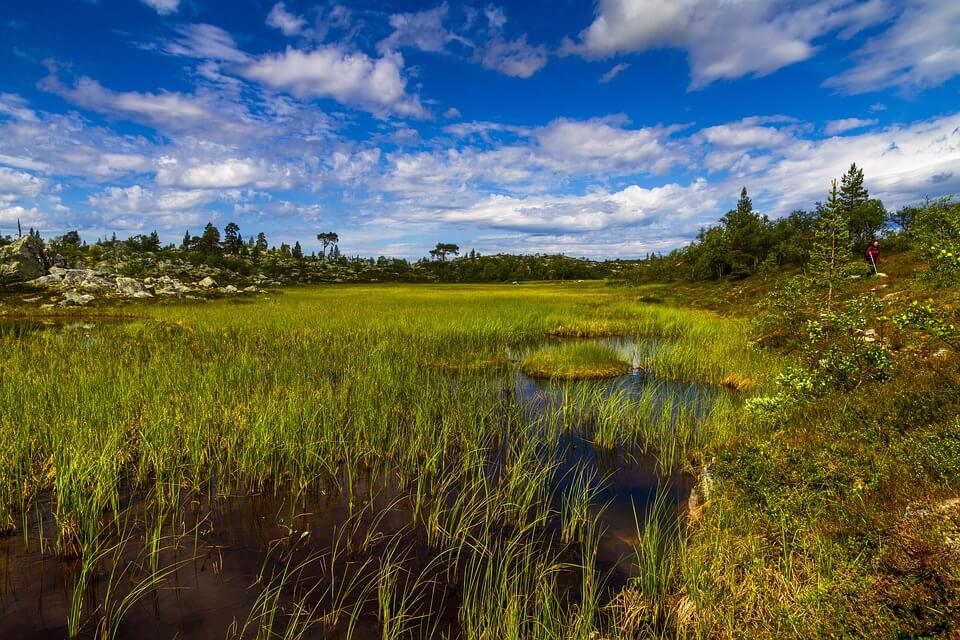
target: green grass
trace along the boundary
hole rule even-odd
[[[601,448],[635,448],[655,454],[663,471],[699,466],[706,450],[741,429],[737,401],[722,393],[706,412],[692,412],[687,396],[603,396],[582,388],[533,425],[514,396],[508,355],[542,342],[563,327],[595,327],[658,340],[642,363],[645,369],[672,380],[717,386],[729,375],[748,376],[759,390],[773,378],[782,360],[758,355],[747,341],[748,323],[711,314],[637,302],[634,290],[590,283],[581,285],[495,286],[353,286],[292,289],[256,300],[139,306],[132,322],[97,323],[97,313],[83,314],[93,329],[0,335],[4,357],[0,391],[0,525],[27,538],[36,537],[33,515],[48,496],[56,525],[52,552],[90,564],[115,542],[134,536],[145,543],[140,569],[123,567],[110,572],[142,587],[131,598],[165,581],[162,550],[180,504],[195,499],[265,492],[294,496],[333,490],[347,497],[353,518],[366,515],[370,487],[387,486],[411,505],[410,527],[422,532],[452,580],[466,581],[459,624],[466,638],[616,637],[621,609],[601,607],[601,579],[589,558],[600,534],[586,518],[583,497],[570,493],[552,502],[549,487],[557,465],[549,453],[564,429],[577,430]],[[321,566],[338,554],[370,553],[360,574],[336,576],[321,605],[303,600],[284,618],[285,584],[302,566],[291,560],[289,573],[265,573],[254,612],[237,612],[250,634],[299,636],[318,620],[352,628],[362,611],[376,610],[385,636],[403,636],[432,623],[422,613],[434,605],[424,592],[434,575],[405,569],[406,549],[381,546],[374,534],[356,531],[339,548],[314,550]],[[563,344],[540,352],[576,365],[628,367],[615,352],[588,344]],[[78,599],[71,613],[70,631],[117,628],[126,604],[105,611]],[[125,494],[139,496],[146,526],[125,523]],[[576,606],[564,585],[580,584]],[[563,534],[548,544],[551,526]]]
[[[587,343],[565,343],[541,348],[526,356],[521,363],[521,370],[529,377],[547,379],[600,379],[614,377],[629,373],[631,366],[617,351],[607,345]]]

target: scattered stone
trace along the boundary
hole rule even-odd
[[[64,298],[62,305],[66,306],[70,305],[83,306],[87,305],[95,299],[94,295],[86,294],[82,294],[72,291],[68,291],[64,293]]]
[[[137,294],[145,292],[144,284],[135,279],[127,277],[117,277],[116,280],[115,285],[118,292],[126,296],[133,297],[137,297]]]
[[[223,292],[231,294],[234,294],[238,292],[238,288],[232,285],[227,285],[227,286],[223,288]]]
[[[136,299],[147,299],[155,297],[150,292],[143,290],[145,291],[137,291],[129,296]]]
[[[28,281],[27,284],[31,285],[47,287],[58,285],[62,282],[62,278],[59,274],[50,273],[50,274]]]
[[[197,283],[200,287],[208,289],[212,288],[216,288],[218,286],[216,281],[212,277],[208,276]]]
[[[245,293],[258,293],[259,289],[255,286],[251,285],[246,287],[242,290]]]

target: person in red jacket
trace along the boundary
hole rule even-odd
[[[879,241],[876,240],[869,244],[864,252],[864,256],[866,261],[873,266],[874,270],[877,271],[879,263],[880,253]]]

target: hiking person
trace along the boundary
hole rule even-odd
[[[867,246],[864,252],[865,261],[872,265],[875,273],[878,272],[878,266],[880,255],[879,241],[875,240]]]

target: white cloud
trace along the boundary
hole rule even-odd
[[[825,132],[829,135],[834,135],[861,128],[872,126],[878,123],[877,119],[846,118],[842,119],[828,121],[825,126]]]
[[[621,73],[630,67],[630,63],[619,63],[603,74],[600,79],[599,82],[604,84],[609,82]]]
[[[108,187],[101,192],[88,197],[88,204],[95,208],[97,218],[108,226],[132,229],[142,229],[152,225],[159,225],[166,228],[200,224],[214,216],[202,210],[203,206],[218,198],[215,192],[196,190],[163,190],[159,191],[136,184],[128,187]]]
[[[147,170],[152,162],[147,153],[150,144],[141,138],[128,136],[118,136],[100,128],[88,127],[77,114],[59,115],[42,113],[37,115],[37,121],[25,121],[0,122],[0,164],[46,174],[87,176],[97,178]]]
[[[196,189],[225,189],[252,186],[259,188],[268,188],[289,187],[291,180],[291,170],[268,165],[265,161],[248,158],[234,158],[206,163],[184,163],[172,157],[165,157],[160,159],[156,177],[157,184],[166,186],[173,185]]]
[[[77,105],[96,111],[120,114],[154,124],[208,119],[209,115],[207,108],[196,99],[179,93],[163,91],[158,93],[116,92],[107,89],[91,78],[81,77],[72,88],[64,86],[55,77],[51,76],[42,81],[42,87],[58,94]]]
[[[451,32],[445,27],[444,23],[449,11],[448,5],[444,3],[434,8],[412,13],[392,14],[389,19],[393,32],[376,46],[382,55],[404,47],[412,47],[423,51],[441,53],[445,52],[447,43],[457,41],[467,45],[472,46],[467,40]]]
[[[51,224],[51,218],[36,207],[27,208],[21,205],[9,206],[4,206],[0,203],[0,222],[8,224],[12,227],[19,222],[24,229],[30,227],[38,229],[48,228]]]
[[[687,51],[691,70],[691,88],[701,88],[719,79],[733,79],[752,74],[762,76],[812,56],[816,49],[813,40],[833,31],[842,30],[841,37],[849,37],[861,29],[888,18],[890,11],[886,0],[871,0],[857,4],[844,0],[819,0],[807,3],[792,4],[779,0],[743,0],[733,3],[726,0],[677,0],[665,3],[661,0],[601,0],[593,23],[581,32],[579,44],[567,43],[564,49],[568,53],[578,53],[590,58],[606,58],[618,54],[640,52],[663,47]]]
[[[664,143],[675,129],[653,128],[627,129],[617,126],[616,120],[596,119],[583,121],[559,119],[536,131],[535,135],[539,144],[538,153],[544,157],[563,164],[567,170],[575,173],[598,172],[619,172],[634,173],[645,172],[662,173],[681,160],[680,155]]]
[[[201,23],[182,25],[176,29],[179,35],[177,39],[166,44],[163,50],[172,55],[236,63],[244,63],[249,61],[249,56],[238,48],[232,35],[219,27],[213,25]]]
[[[748,117],[735,122],[704,128],[697,133],[697,138],[716,146],[727,148],[770,148],[783,144],[792,138],[792,133],[782,128],[768,125],[773,124],[794,123],[794,119],[781,116],[769,117]]]
[[[810,208],[812,202],[825,199],[831,180],[842,175],[853,161],[865,171],[867,186],[873,196],[882,198],[888,207],[914,202],[926,195],[934,196],[960,192],[960,113],[926,121],[877,129],[857,135],[834,137],[818,140],[798,140],[778,150],[777,157],[767,170],[752,177],[748,185],[766,192],[775,202],[775,212],[784,213],[796,207]]]
[[[704,180],[700,179],[688,185],[672,183],[652,188],[644,188],[634,184],[616,192],[598,191],[580,195],[544,195],[521,197],[498,195],[489,195],[467,206],[438,209],[412,209],[406,213],[415,220],[427,219],[486,228],[505,229],[529,233],[555,234],[577,232],[595,232],[628,227],[643,227],[653,236],[651,229],[657,229],[656,233],[674,233],[678,227],[685,225],[715,203]]]
[[[159,15],[169,15],[178,11],[180,0],[140,0],[145,4],[155,10]]]
[[[420,102],[419,97],[406,93],[406,81],[402,75],[403,59],[395,53],[374,60],[362,52],[351,53],[334,46],[323,46],[309,52],[288,47],[284,53],[265,55],[242,70],[242,75],[274,89],[288,91],[298,98],[326,97],[334,99],[344,104],[366,108],[377,114],[390,113],[424,119],[430,115]]]
[[[960,73],[960,3],[952,0],[915,0],[908,3],[903,12],[889,29],[868,41],[855,55],[857,62],[853,68],[827,80],[824,84],[849,94],[867,93],[891,87],[897,87],[907,91],[915,91],[939,85]]]
[[[279,29],[283,34],[288,36],[301,35],[307,22],[301,17],[287,12],[283,1],[274,5],[267,17],[266,25]]]
[[[502,29],[506,23],[507,19],[504,10],[491,4],[484,11],[485,17],[487,18],[488,26],[492,31],[498,31]]]
[[[462,114],[458,109],[454,107],[450,107],[444,112],[443,117],[447,119],[455,119],[460,118]]]
[[[492,39],[487,42],[482,53],[478,52],[481,62],[485,68],[491,69],[512,77],[529,78],[546,65],[548,57],[546,48],[542,45],[534,46],[527,44],[525,33],[516,40],[506,40],[499,38]]]
[[[0,115],[6,115],[16,120],[31,122],[36,122],[37,118],[36,114],[26,106],[27,104],[23,98],[17,95],[6,93],[0,93]]]
[[[37,197],[40,193],[44,182],[31,174],[17,171],[4,167],[0,167],[0,204],[9,204],[18,200]]]

